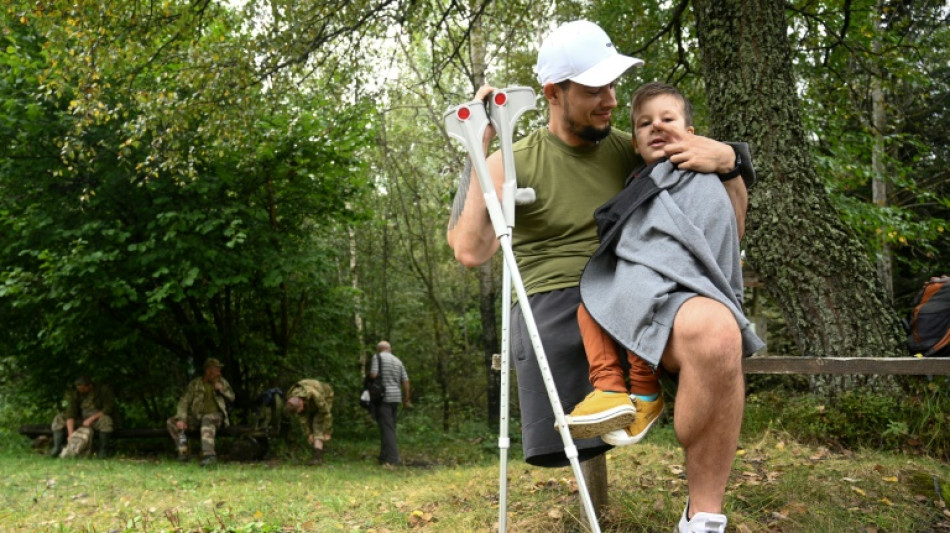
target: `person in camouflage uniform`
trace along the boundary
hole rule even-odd
[[[116,404],[113,392],[109,386],[95,383],[87,376],[80,376],[74,383],[75,388],[67,391],[64,400],[65,410],[55,416],[51,426],[54,444],[51,457],[74,457],[87,452],[92,446],[93,431],[98,432],[99,446],[98,455],[101,459],[107,457],[108,449],[115,426]]]
[[[235,395],[229,383],[221,375],[222,364],[218,359],[208,358],[205,362],[203,376],[192,379],[178,403],[176,415],[167,420],[167,429],[178,449],[179,460],[188,460],[188,446],[184,432],[190,427],[200,426],[202,457],[201,466],[213,465],[216,461],[215,438],[217,428],[229,426],[227,402],[234,402]]]
[[[314,465],[321,464],[323,460],[325,442],[331,440],[332,430],[332,415],[333,389],[329,384],[313,379],[303,379],[294,384],[288,391],[284,409],[289,413],[297,415],[303,432],[312,450],[312,457],[307,464]]]

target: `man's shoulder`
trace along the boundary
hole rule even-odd
[[[612,128],[609,135],[599,143],[602,146],[609,146],[622,151],[637,155],[633,145],[632,135],[625,131],[614,128]]]
[[[597,144],[597,152],[606,149],[612,151],[619,152],[639,160],[639,156],[633,146],[631,133],[611,127],[609,134]],[[546,144],[563,150],[566,146],[545,128],[538,128],[514,143],[513,148],[515,152],[522,152],[534,149],[542,149]]]
[[[391,364],[395,364],[402,365],[402,363],[400,359],[396,356],[390,352],[384,352],[379,355],[384,356]]]
[[[517,151],[536,145],[544,141],[547,131],[546,127],[536,129],[513,143],[513,148]]]

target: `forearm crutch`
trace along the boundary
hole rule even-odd
[[[533,200],[533,190],[517,188],[513,159],[512,138],[514,123],[525,110],[534,109],[534,92],[531,88],[515,87],[493,92],[489,103],[492,121],[500,141],[506,181],[502,186],[504,207],[499,200],[488,169],[482,142],[484,131],[490,122],[483,101],[475,100],[450,108],[443,114],[447,133],[461,143],[468,153],[481,187],[491,223],[503,253],[504,261],[502,318],[501,406],[499,446],[501,458],[500,472],[499,531],[503,533],[507,530],[507,451],[511,444],[508,435],[508,389],[510,308],[511,286],[515,289],[528,333],[535,352],[540,371],[564,447],[565,454],[571,465],[592,533],[601,533],[595,511],[581,470],[577,449],[570,435],[553,378],[513,252],[511,241],[511,230],[514,225],[514,206],[516,202]]]

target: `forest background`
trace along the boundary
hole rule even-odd
[[[333,383],[340,419],[356,413],[362,365],[379,339],[388,339],[407,366],[419,410],[445,432],[474,418],[496,428],[499,381],[489,362],[498,347],[500,262],[468,270],[456,264],[443,236],[464,155],[442,128],[446,107],[468,100],[480,84],[537,87],[532,69],[539,40],[560,21],[586,17],[603,25],[620,51],[647,61],[619,84],[615,126],[629,131],[627,97],[642,81],[665,80],[681,86],[696,106],[698,131],[714,138],[749,141],[760,180],[751,190],[745,249],[748,274],[763,284],[749,294],[773,355],[906,356],[900,320],[924,279],[949,272],[950,34],[947,5],[938,1],[703,1],[573,2],[382,0],[213,2],[209,0],[12,1],[0,11],[0,356],[0,425],[8,437],[21,424],[49,421],[65,389],[81,372],[115,386],[127,426],[162,426],[184,385],[207,357],[217,357],[237,394],[236,413],[240,420],[260,392],[309,376]],[[826,391],[829,383],[750,379],[750,390],[783,387]],[[526,114],[519,125],[523,132],[545,123],[546,108],[539,99],[539,111]]]

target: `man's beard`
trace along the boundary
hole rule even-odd
[[[593,143],[597,143],[608,136],[611,131],[611,126],[609,122],[605,127],[599,128],[589,125],[580,128],[569,116],[569,109],[565,109],[565,119],[569,130],[578,137],[586,141]]]
[[[611,131],[611,125],[608,123],[604,128],[600,129],[596,128],[593,126],[587,126],[579,130],[572,124],[570,125],[572,130],[580,138],[593,143],[597,143],[608,136]]]

